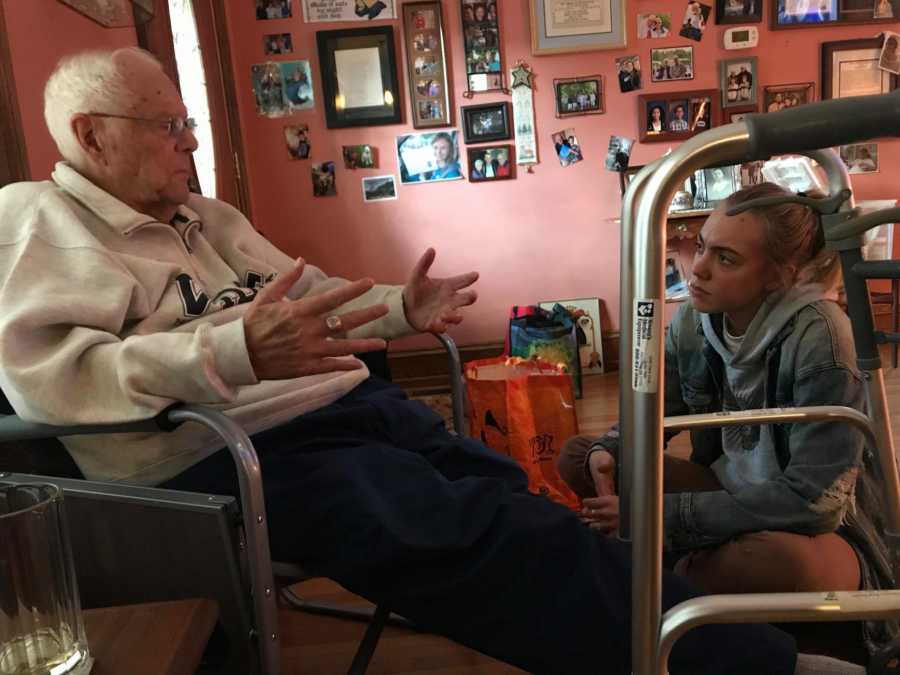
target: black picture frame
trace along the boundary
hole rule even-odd
[[[463,94],[464,98],[472,98],[475,93],[498,91],[507,92],[504,79],[505,70],[501,46],[502,42],[499,24],[499,5],[497,0],[460,0],[460,9],[466,70],[466,88]]]
[[[473,183],[490,182],[515,178],[515,168],[514,147],[508,143],[499,145],[479,146],[467,149],[468,180]],[[505,164],[501,162],[505,159]]]
[[[338,128],[383,125],[400,123],[402,118],[399,81],[397,75],[393,27],[389,26],[380,26],[316,32],[326,121],[327,128]],[[341,76],[349,76],[353,74],[338,72],[338,53],[344,51],[362,50],[377,47],[379,60],[378,67],[381,77],[384,93],[382,104],[351,106],[339,105],[342,95],[339,84]]]
[[[716,0],[715,21],[716,25],[738,25],[756,23],[762,23],[762,10],[763,0]],[[733,10],[740,6],[740,12],[736,14]],[[769,0],[773,2],[776,0]]]
[[[777,30],[811,28],[826,26],[880,24],[896,23],[900,14],[900,0],[832,0],[828,0],[827,13],[810,11],[805,16],[799,16],[790,12],[790,4],[793,0],[770,0],[770,29]],[[816,9],[811,2],[810,9]]]
[[[509,101],[461,107],[464,140],[466,144],[498,141],[512,138],[510,119],[511,119]],[[490,131],[481,130],[484,126],[483,119],[491,119]]]

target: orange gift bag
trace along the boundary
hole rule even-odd
[[[571,376],[560,367],[538,360],[525,360],[517,358],[498,357],[465,363],[466,390],[470,404],[470,434],[492,449],[513,458],[528,474],[529,490],[574,509],[580,507],[578,498],[559,476],[556,463],[562,444],[578,432]]]

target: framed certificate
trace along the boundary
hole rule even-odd
[[[887,93],[898,87],[898,76],[878,67],[883,44],[883,38],[864,38],[858,39],[828,42],[822,43],[822,70],[821,93],[822,99],[839,98]]]
[[[319,54],[327,128],[333,128],[393,124],[401,122],[400,91],[397,75],[393,29],[389,26],[316,32]]]
[[[530,0],[531,16],[532,53],[536,55],[620,48],[627,46],[625,27],[626,0]]]

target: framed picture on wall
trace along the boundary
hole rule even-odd
[[[604,112],[603,89],[602,75],[594,75],[576,78],[554,79],[554,85],[557,117],[565,117],[577,115],[599,114]]]
[[[432,1],[406,3],[402,6],[404,33],[409,79],[410,101],[412,112],[412,124],[416,129],[452,125],[452,105],[448,84],[441,7],[439,0]]]
[[[466,144],[510,139],[512,135],[510,121],[510,106],[508,101],[488,104],[461,107],[464,137]]]
[[[401,122],[400,97],[395,56],[393,30],[390,25],[364,28],[316,32],[318,48],[327,128],[336,128],[393,124]]]
[[[651,82],[658,82],[694,79],[693,46],[686,45],[677,47],[651,49]]]
[[[536,55],[621,48],[627,45],[625,29],[626,0],[598,0],[590,2],[573,3],[568,0],[530,0],[532,53]]]
[[[499,89],[504,89],[504,82],[497,0],[461,0],[461,11],[467,80],[467,87],[464,96],[471,97],[473,93]]]
[[[717,24],[736,24],[759,23],[762,19],[762,8],[763,0],[716,0],[716,16],[715,20]]]
[[[898,87],[898,75],[878,68],[884,37],[827,42],[822,43],[822,78],[821,83],[822,99],[838,98],[886,93]]]
[[[720,94],[718,90],[712,89],[660,94],[646,94],[638,97],[638,124],[641,142],[669,142],[683,140],[719,124],[720,116]]]
[[[814,83],[801,83],[799,84],[790,84],[765,86],[764,91],[762,112],[775,112],[782,109],[794,107],[814,101]]]
[[[876,24],[896,22],[900,18],[900,0],[804,0],[771,0],[770,26],[773,30],[834,25]]]
[[[487,182],[514,178],[513,145],[504,145],[472,147],[467,149],[468,178],[470,182]]]
[[[755,106],[757,102],[757,57],[752,56],[733,59],[720,60],[720,88],[722,92],[722,108]]]

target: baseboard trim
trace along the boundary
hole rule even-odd
[[[445,349],[425,349],[389,352],[388,359],[392,380],[410,394],[424,395],[448,392],[450,388],[448,373],[448,358]],[[503,354],[505,344],[499,342],[495,343],[459,346],[460,358],[463,363],[475,360],[497,357]],[[608,373],[617,370],[619,358],[619,332],[611,332],[603,337],[603,351]]]

